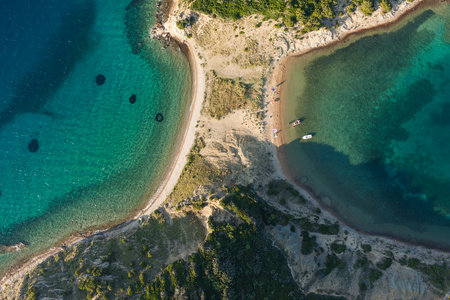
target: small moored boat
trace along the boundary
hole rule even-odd
[[[305,135],[301,138],[306,140],[307,139],[311,139],[312,137],[312,135],[310,134],[306,135]]]
[[[299,119],[295,121],[292,125],[294,127],[301,124],[301,120]]]

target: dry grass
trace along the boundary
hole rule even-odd
[[[205,146],[202,138],[197,138],[189,156],[188,162],[173,191],[169,196],[167,200],[170,204],[175,204],[187,198],[192,196],[195,190],[202,186],[211,186],[218,182],[222,181],[225,176],[229,174],[229,170],[221,170],[209,162],[202,156],[199,153]]]
[[[262,103],[261,92],[260,88],[262,84],[261,82],[249,84],[244,84],[239,78],[235,79],[223,78],[218,77],[214,72],[208,72],[208,84],[209,88],[207,92],[204,112],[211,117],[218,119],[220,119],[232,111],[245,108],[257,109],[261,108]]]

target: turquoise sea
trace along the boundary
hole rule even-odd
[[[3,1],[0,13],[0,171],[0,244],[10,245],[21,241],[28,244],[28,248],[17,253],[0,254],[0,273],[17,260],[48,247],[75,231],[120,222],[144,206],[162,178],[176,147],[176,142],[188,109],[191,83],[189,63],[185,55],[175,49],[162,50],[160,44],[149,37],[149,32],[155,21],[156,2],[152,0],[76,0],[70,1],[37,0],[33,1]]]
[[[306,188],[325,206],[350,225],[365,232],[390,236],[414,243],[450,250],[450,4],[443,5],[408,17],[393,27],[352,37],[332,47],[318,50],[291,60],[287,70],[287,80],[282,86],[284,124],[303,117],[304,121],[299,127],[285,129],[286,145],[280,149],[293,179]],[[309,133],[314,134],[312,139],[305,141],[300,138]]]

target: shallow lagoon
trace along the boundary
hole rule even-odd
[[[282,149],[292,178],[310,191],[327,207],[352,226],[370,233],[387,235],[411,242],[450,249],[450,26],[450,4],[421,13],[401,22],[401,26],[363,36],[335,47],[319,50],[291,60],[286,73],[287,79],[283,88],[283,125],[301,117],[306,120],[299,126],[285,129],[286,144]],[[300,141],[301,136],[312,132],[314,136],[310,141]]]

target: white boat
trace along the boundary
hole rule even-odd
[[[301,138],[306,140],[307,139],[311,139],[312,137],[312,135],[310,134],[306,135],[305,135]]]
[[[293,128],[294,127],[301,124],[301,120],[300,119],[296,120],[293,124]]]

